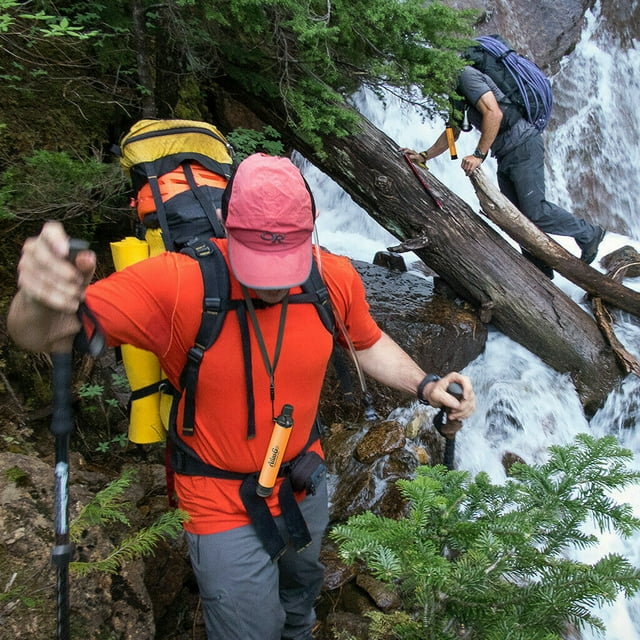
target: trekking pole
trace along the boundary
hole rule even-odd
[[[429,186],[421,175],[416,167],[410,158],[408,153],[406,152],[403,154],[406,161],[414,174],[425,190],[429,195],[435,204],[439,209],[443,209],[442,203]]]
[[[54,473],[55,481],[54,498],[55,544],[51,552],[52,564],[56,567],[57,613],[57,640],[70,640],[68,567],[74,549],[69,538],[68,507],[69,497],[68,493],[69,471],[68,455],[70,435],[72,428],[72,399],[71,394],[72,372],[72,355],[73,337],[55,346],[52,352],[52,391],[53,397],[52,418],[50,429],[55,439],[55,468]],[[89,249],[86,241],[71,239],[68,258],[72,263],[79,251]]]
[[[453,470],[454,466],[455,440],[456,434],[462,426],[461,421],[448,419],[448,413],[443,406],[434,419],[434,426],[445,439],[445,446],[443,463],[449,470]],[[463,396],[463,391],[461,385],[453,381],[447,388],[447,392],[455,397],[460,401]],[[445,416],[447,416],[447,419],[445,423]]]

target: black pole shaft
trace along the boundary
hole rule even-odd
[[[454,469],[455,443],[455,435],[452,437],[445,437],[445,446],[443,459],[443,463],[449,471]]]
[[[52,388],[53,396],[52,419],[50,429],[55,438],[55,482],[54,499],[55,521],[55,544],[52,550],[52,564],[56,567],[57,597],[57,640],[70,640],[69,589],[68,571],[73,552],[73,548],[69,535],[69,446],[70,436],[73,426],[71,385],[72,379],[73,337],[59,342],[52,352]],[[78,253],[90,248],[86,240],[70,238],[68,260],[74,264]]]
[[[70,640],[68,568],[72,553],[72,548],[69,537],[69,513],[68,504],[69,462],[68,458],[70,434],[72,429],[72,411],[71,392],[72,370],[72,354],[71,350],[52,354],[53,368],[53,411],[50,429],[55,438],[55,493],[54,498],[55,520],[55,545],[52,550],[52,562],[56,568],[57,596],[57,640]]]

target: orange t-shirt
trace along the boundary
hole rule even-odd
[[[322,384],[333,344],[331,336],[322,323],[314,304],[288,304],[282,347],[274,376],[275,402],[271,404],[269,378],[253,328],[249,321],[255,403],[256,435],[251,440],[247,438],[248,411],[245,374],[239,326],[234,311],[229,311],[218,339],[205,354],[200,368],[196,393],[195,434],[183,438],[205,462],[220,468],[244,473],[255,472],[261,468],[273,429],[273,417],[279,414],[284,404],[292,404],[294,423],[284,457],[286,462],[299,454],[308,441],[317,411]],[[163,371],[176,389],[189,350],[193,345],[201,321],[203,286],[200,269],[196,261],[179,253],[168,252],[135,264],[93,284],[87,290],[86,301],[104,331],[109,346],[128,344],[153,352],[159,359]],[[175,485],[180,507],[189,513],[191,518],[184,528],[199,534],[215,533],[248,524],[249,519],[239,496],[240,481],[175,474]],[[377,342],[382,333],[370,315],[362,281],[348,259],[321,252],[321,270],[336,312],[342,317],[356,349],[366,349]],[[282,305],[256,309],[260,330],[272,364]],[[280,480],[267,502],[274,516],[279,514],[277,495]],[[240,285],[230,273],[232,299],[242,299]],[[215,240],[217,244],[228,262],[226,240]],[[181,434],[182,403],[178,411],[178,433]],[[316,441],[310,449],[321,453],[320,442]]]

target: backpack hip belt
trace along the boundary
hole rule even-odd
[[[235,472],[217,467],[204,462],[194,450],[177,435],[174,422],[169,432],[170,452],[170,466],[174,473],[191,476],[198,476],[241,481],[239,492],[243,504],[259,538],[273,561],[278,558],[287,550],[287,544],[282,537],[264,498],[257,495],[258,477],[259,471],[248,473]],[[315,456],[317,460],[314,473],[308,475],[314,477],[310,484],[306,484],[307,492],[315,493],[315,484],[324,473],[325,469],[323,460],[316,454],[307,450],[320,437],[318,419],[316,419],[308,440],[303,449],[296,457],[282,465],[278,476],[283,477],[278,496],[282,514],[293,548],[297,551],[302,550],[312,542],[311,536],[294,494],[294,485],[292,481],[292,473],[306,456]],[[297,481],[295,490],[303,489]]]

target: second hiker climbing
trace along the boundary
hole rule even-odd
[[[497,175],[500,191],[525,215],[545,233],[573,237],[581,251],[580,259],[589,264],[595,259],[600,244],[605,234],[605,229],[578,217],[559,206],[546,200],[545,193],[544,158],[545,149],[541,131],[527,119],[500,89],[491,77],[473,66],[467,66],[461,71],[458,81],[457,92],[466,99],[469,123],[481,133],[475,152],[462,158],[461,167],[468,176],[479,167],[491,151],[497,160]],[[416,164],[422,164],[442,154],[449,149],[445,130],[431,146],[421,153],[407,148],[401,150]],[[554,272],[546,265],[523,250],[523,254],[551,278]],[[460,127],[455,127],[455,138],[459,137]]]

